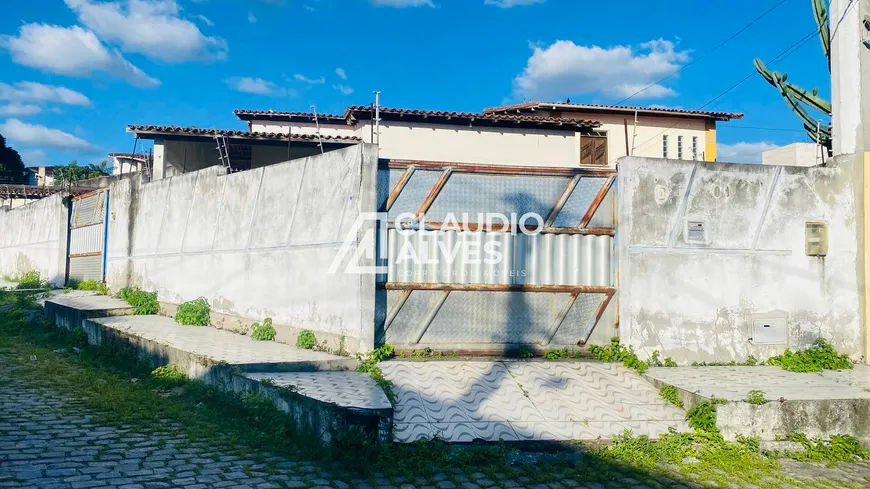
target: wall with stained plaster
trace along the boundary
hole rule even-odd
[[[222,167],[217,166],[148,183],[132,179],[114,183],[111,187],[107,277],[108,286],[114,291],[129,285],[158,293],[158,300],[176,304],[205,296],[216,314],[257,322],[269,316],[281,331],[311,329],[322,339],[336,341],[344,335],[348,350],[370,350],[374,343],[374,276],[327,272],[348,238],[350,254],[361,244],[374,247],[374,236],[357,233],[354,226],[361,212],[375,212],[376,149],[369,145],[359,145],[323,154],[227,175]]]
[[[837,349],[859,360],[864,354],[856,264],[858,250],[853,175],[854,164],[849,160],[832,160],[829,166],[808,168],[676,161],[633,157],[619,160],[619,230],[620,338],[646,355],[655,350],[680,362],[745,360],[750,355],[763,359],[787,349],[807,348],[818,336],[831,340]],[[754,314],[787,317],[787,339],[783,344],[763,345],[756,341],[750,324]],[[828,253],[824,258],[805,255],[805,222],[819,221],[828,225]],[[688,222],[703,223],[704,237],[700,241],[686,232]]]
[[[61,194],[57,194],[8,210],[0,210],[0,276],[19,277],[26,272],[35,271],[39,272],[42,279],[50,281],[54,285],[63,286],[65,279],[65,269],[67,210]]]

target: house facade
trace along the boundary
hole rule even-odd
[[[571,119],[590,119],[600,122],[600,129],[607,133],[607,162],[612,167],[620,157],[629,156],[701,161],[716,161],[716,123],[742,118],[744,114],[736,113],[660,108],[543,102],[529,102],[521,104],[489,108],[483,111],[488,114],[520,114]]]
[[[607,139],[598,122],[579,118],[567,118],[521,114],[496,114],[430,111],[406,109],[380,108],[376,114],[372,106],[351,106],[341,115],[316,115],[312,113],[236,110],[236,116],[248,124],[249,131],[254,132],[331,137],[355,137],[361,142],[379,144],[379,158],[387,160],[430,161],[446,161],[458,163],[548,167],[579,167],[583,148],[603,147]],[[587,163],[599,166],[607,164],[603,157]]]

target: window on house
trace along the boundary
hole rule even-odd
[[[605,166],[608,164],[607,151],[607,141],[606,137],[588,136],[583,136],[581,139],[581,151],[580,164],[584,166]]]
[[[662,144],[662,157],[664,158],[668,158],[668,137],[667,135],[663,135]]]
[[[698,158],[698,138],[697,136],[693,136],[692,141],[692,150],[693,160],[697,160]]]
[[[677,151],[677,155],[678,159],[683,159],[683,138],[682,136],[678,136],[677,140],[678,146]]]

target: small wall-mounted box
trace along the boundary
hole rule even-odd
[[[685,231],[685,241],[688,243],[706,243],[706,234],[705,223],[702,221],[687,221]]]
[[[786,313],[780,312],[773,313],[753,314],[750,320],[750,332],[751,336],[750,340],[753,344],[766,345],[787,345],[788,339],[788,317]]]
[[[828,251],[828,239],[827,224],[822,222],[805,222],[805,252],[806,256],[826,256]]]

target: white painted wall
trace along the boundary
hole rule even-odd
[[[385,121],[380,124],[379,157],[386,159],[398,159],[520,166],[579,167],[579,155],[580,135],[572,132],[541,129],[519,129],[400,123]],[[373,142],[373,127],[369,121],[362,121],[355,126],[321,126],[321,135],[360,137],[365,142]],[[276,132],[299,134],[317,134],[314,124],[283,124],[266,121],[254,121],[253,131]]]
[[[113,183],[110,189],[110,210],[107,281],[113,291],[129,285],[158,293],[159,300],[176,304],[205,296],[215,312],[259,321],[270,316],[275,324],[348,338],[347,347],[352,350],[371,350],[374,340],[374,277],[327,272],[359,213],[376,211],[375,177],[377,164],[373,147],[360,145],[315,156],[228,175],[219,166],[143,184],[135,178]]]
[[[626,158],[620,160],[619,187],[619,223],[620,337],[647,356],[655,349],[680,362],[745,360],[749,354],[761,359],[780,353],[787,347],[795,350],[809,346],[819,335],[832,341],[837,349],[857,359],[863,354],[862,332],[859,320],[856,229],[851,162],[811,168],[687,162]],[[771,346],[753,343],[750,322],[753,314],[787,313],[789,330],[787,344]],[[828,223],[829,249],[826,257],[805,257],[805,222],[818,221]],[[686,221],[701,221],[706,226],[706,242],[692,243],[685,240]]]
[[[669,158],[678,160],[678,138],[683,137],[683,160],[705,160],[706,125],[704,119],[649,117],[639,116],[637,126],[634,126],[633,116],[624,117],[619,115],[605,114],[596,114],[589,117],[602,123],[601,128],[607,131],[608,139],[608,160],[612,166],[620,157],[626,156],[626,143],[624,119],[628,119],[628,142],[629,150],[634,144],[633,155],[643,157],[659,158],[663,157],[663,136],[668,135]],[[697,138],[697,158],[692,151],[692,146],[693,138]]]
[[[62,204],[62,195],[57,194],[10,210],[0,210],[0,276],[8,275],[14,277],[18,277],[27,272],[35,270],[39,272],[42,279],[49,280],[53,285],[62,286],[65,280],[65,264],[67,217],[67,208]]]
[[[861,50],[866,49],[862,43],[862,28],[859,14],[861,2],[849,0],[830,0],[831,35],[831,59],[832,65],[831,78],[833,142],[832,147],[834,155],[858,153],[859,132],[861,125],[862,95],[861,85],[862,83]]]
[[[117,157],[113,157],[112,170],[113,175],[127,174],[142,171],[144,164],[142,161],[129,158]]]
[[[814,143],[794,143],[766,151],[762,153],[762,164],[767,165],[794,166],[798,166],[807,167],[822,165],[822,150],[820,146]]]

